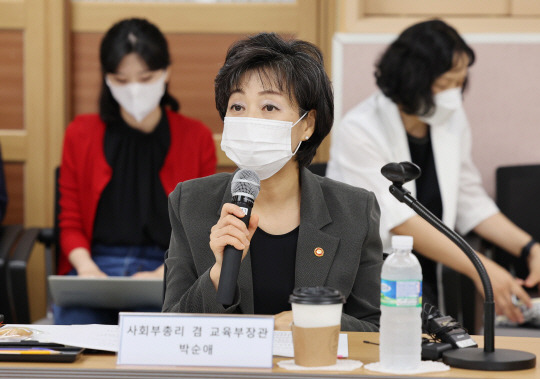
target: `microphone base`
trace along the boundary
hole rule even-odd
[[[451,367],[474,370],[493,371],[508,371],[529,369],[535,367],[536,363],[536,357],[534,354],[522,351],[506,349],[498,349],[492,352],[486,352],[481,348],[464,348],[460,349],[451,350],[443,352],[443,362]]]

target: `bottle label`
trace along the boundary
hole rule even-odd
[[[402,280],[396,281],[381,279],[381,305],[392,307],[422,307],[422,280]]]

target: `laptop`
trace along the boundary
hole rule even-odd
[[[58,275],[50,275],[48,278],[49,287],[54,303],[59,306],[80,306],[98,308],[106,308],[122,310],[128,310],[136,308],[147,307],[161,308],[163,299],[163,279],[141,279],[130,277],[119,277],[91,278],[74,276]]]

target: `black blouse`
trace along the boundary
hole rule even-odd
[[[289,295],[293,292],[295,281],[295,266],[297,242],[299,233],[299,226],[292,231],[282,235],[270,235],[258,227],[250,242],[250,252],[253,282],[254,314],[275,314],[292,309],[288,301]]]
[[[408,135],[408,141],[412,162],[418,165],[422,171],[422,175],[415,181],[416,187],[417,199],[427,208],[438,217],[442,219],[442,204],[436,169],[429,130],[427,134],[424,138],[418,138]]]
[[[170,146],[170,133],[168,120],[163,110],[162,116],[156,128],[150,134],[134,129],[123,121],[107,125],[104,140],[104,151],[106,159],[112,170],[112,177],[102,193],[97,209],[94,226],[93,239],[93,244],[120,245],[156,245],[164,249],[168,248],[171,230],[168,216],[168,207],[166,194],[159,177],[159,172],[162,167]]]
[[[422,171],[422,175],[415,181],[416,185],[417,199],[421,203],[435,215],[442,219],[443,209],[440,191],[435,164],[429,129],[427,135],[422,138],[418,138],[408,135],[408,141],[412,162],[418,165]],[[423,278],[423,302],[438,305],[437,278],[436,262],[420,254],[416,254],[422,268]]]

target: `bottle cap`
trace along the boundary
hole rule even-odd
[[[413,246],[413,237],[411,236],[395,235],[396,236],[392,236],[392,249],[408,250],[412,250]]]
[[[294,289],[293,294],[290,295],[289,300],[290,303],[303,304],[336,304],[345,303],[345,299],[339,290],[328,287],[316,286],[318,287],[299,287]]]

